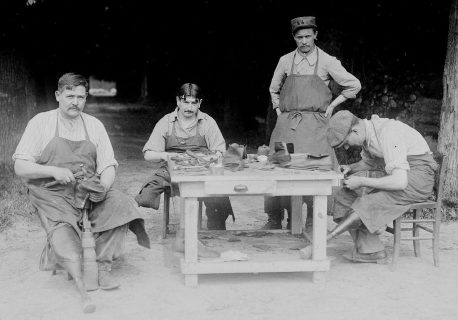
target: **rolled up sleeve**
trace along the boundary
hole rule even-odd
[[[380,142],[384,158],[385,164],[385,171],[390,175],[394,169],[398,169],[411,170],[407,160],[407,151],[403,139],[400,139],[400,135],[395,128],[387,128],[380,136]]]
[[[29,121],[19,143],[16,148],[15,152],[12,157],[13,161],[18,159],[35,162],[41,156],[43,143],[43,128],[39,117],[37,115]]]
[[[284,63],[283,59],[280,59],[274,72],[274,73],[269,89],[271,97],[272,103],[274,109],[278,107],[279,107],[280,93],[283,83],[287,75],[286,76],[285,70]]]
[[[118,167],[118,163],[115,158],[113,148],[105,128],[101,122],[99,122],[97,132],[98,130],[97,141],[96,145],[97,159],[96,163],[97,167],[96,170],[99,175],[107,168],[111,166]]]
[[[222,152],[222,153],[226,151],[225,141],[221,132],[216,122],[213,118],[209,117],[207,117],[205,121],[206,121],[207,125],[206,126],[206,131],[204,135],[209,150],[214,151],[218,151]]]
[[[150,136],[143,149],[143,153],[147,151],[164,152],[165,150],[165,143],[166,137],[168,130],[168,117],[166,116],[164,117],[158,121],[153,130]]]
[[[338,59],[332,56],[329,61],[327,66],[327,70],[330,75],[339,85],[343,87],[342,95],[348,99],[352,99],[356,97],[356,95],[361,89],[361,84],[359,80],[353,75],[346,70]]]

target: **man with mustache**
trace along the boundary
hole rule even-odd
[[[295,18],[291,20],[292,35],[297,47],[295,50],[281,57],[276,68],[269,88],[273,107],[277,115],[276,125],[270,139],[270,146],[271,154],[274,150],[274,144],[281,141],[294,144],[294,153],[329,154],[337,168],[337,163],[334,152],[326,140],[326,132],[329,118],[336,107],[347,99],[354,98],[361,88],[361,84],[357,78],[345,70],[338,59],[328,54],[316,46],[318,31],[315,17],[308,16]],[[265,211],[268,215],[268,221],[264,227],[266,229],[281,229],[284,207],[288,210],[289,215],[291,210],[289,197],[266,197],[264,205]],[[331,78],[343,88],[342,92],[333,100],[332,94],[328,86]],[[304,199],[308,206],[307,229],[310,229],[312,220],[312,197],[305,197]],[[288,221],[288,229],[291,223]]]
[[[201,91],[197,85],[192,83],[185,83],[177,91],[176,100],[177,108],[157,122],[149,139],[143,149],[145,160],[159,163],[159,169],[155,172],[154,177],[150,183],[157,189],[151,207],[157,209],[160,195],[164,189],[163,185],[170,185],[170,177],[166,162],[169,156],[175,156],[188,150],[195,151],[212,151],[222,155],[226,150],[225,141],[215,120],[207,114],[199,110],[202,102]],[[225,222],[228,216],[234,214],[228,197],[219,197],[204,199],[207,218],[207,229],[226,230]],[[176,237],[176,250],[182,250],[184,231],[182,225]],[[200,245],[198,255],[210,257],[218,255]]]
[[[114,152],[107,133],[102,123],[94,117],[83,112],[89,88],[88,82],[82,75],[67,73],[60,77],[55,95],[59,108],[37,114],[29,122],[13,156],[15,173],[25,179],[29,189],[29,198],[40,215],[41,221],[46,230],[48,242],[40,260],[40,270],[47,270],[62,267],[71,273],[77,285],[81,286],[81,228],[82,212],[80,204],[86,200],[87,193],[82,192],[79,188],[80,184],[76,176],[82,173],[86,179],[97,185],[100,192],[88,194],[92,205],[89,215],[95,240],[96,260],[98,264],[98,283],[100,288],[107,290],[117,288],[120,284],[110,276],[112,263],[122,252],[128,228],[135,232],[138,241],[142,246],[149,247],[149,239],[144,228],[144,220],[127,196],[112,188],[118,164],[114,157]],[[93,311],[95,307],[87,305],[89,312]]]

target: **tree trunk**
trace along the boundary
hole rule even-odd
[[[27,122],[35,113],[36,109],[35,93],[33,84],[24,66],[24,62],[13,53],[0,53],[0,174],[4,173],[12,169],[12,162],[11,157],[21,136]]]
[[[444,89],[441,113],[440,129],[438,143],[438,152],[448,155],[448,163],[445,163],[447,169],[444,181],[444,199],[454,204],[458,204],[458,10],[458,0],[452,0],[451,5],[449,21],[448,44],[443,79],[443,85]]]

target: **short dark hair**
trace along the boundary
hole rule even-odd
[[[177,97],[180,98],[184,98],[188,96],[193,97],[200,100],[202,98],[201,91],[200,87],[198,85],[191,83],[184,83],[177,91]]]
[[[293,34],[293,36],[295,36],[297,32],[303,29],[312,29],[315,35],[315,33],[319,30],[315,27],[303,27],[296,29]]]
[[[87,80],[84,76],[78,74],[72,73],[65,73],[59,78],[58,83],[58,91],[62,92],[66,89],[72,89],[78,86],[84,86],[87,93],[89,90],[89,84]]]

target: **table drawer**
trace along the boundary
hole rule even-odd
[[[264,180],[251,180],[247,181],[206,181],[204,189],[206,194],[224,194],[231,195],[254,194],[263,194],[274,193],[276,190],[276,181]]]

